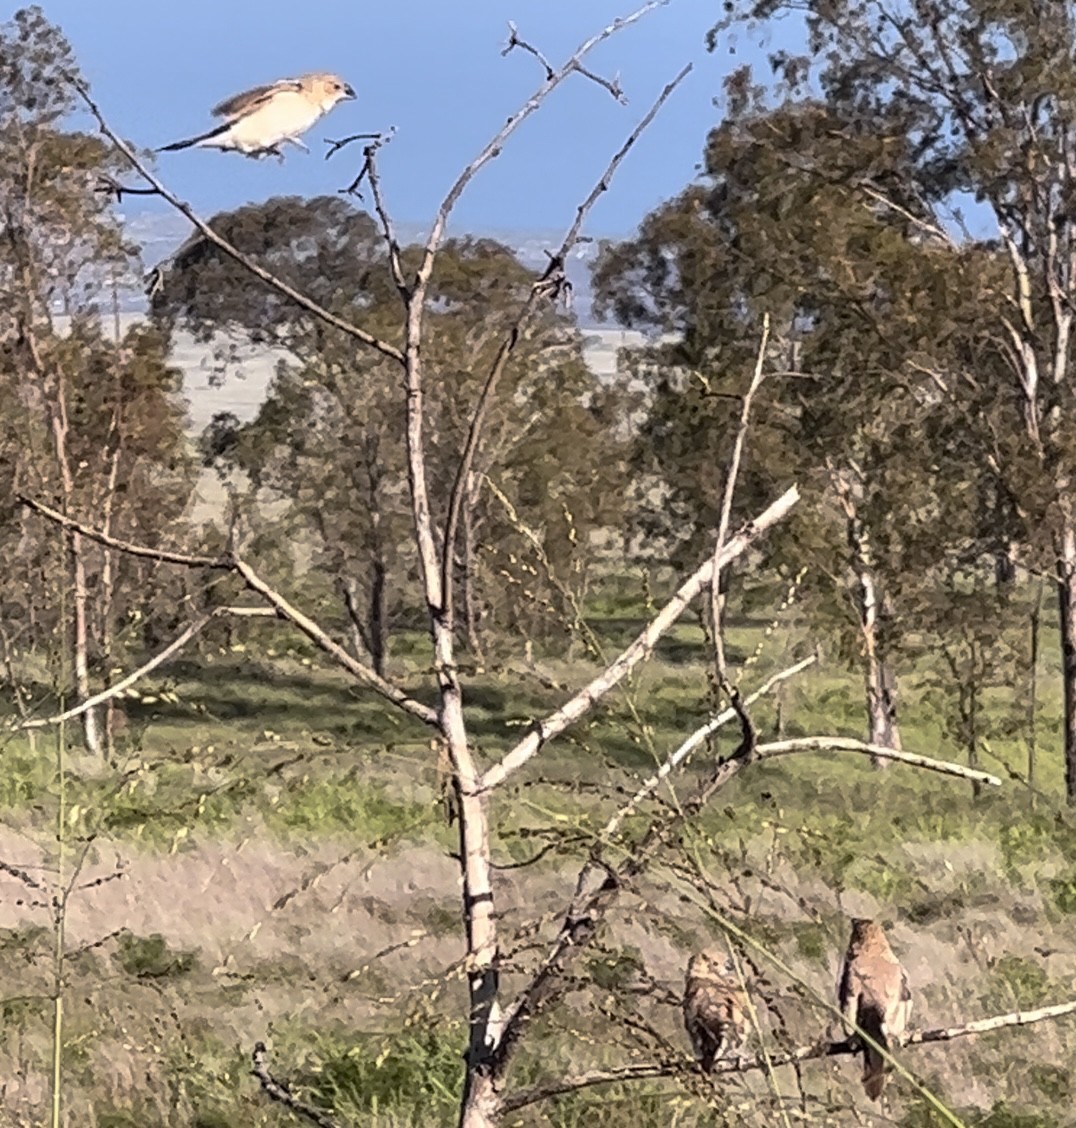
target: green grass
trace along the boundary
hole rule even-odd
[[[408,1126],[454,1124],[463,1042],[458,958],[461,914],[455,879],[431,885],[457,844],[432,734],[355,686],[301,642],[270,654],[264,625],[242,651],[191,654],[125,704],[131,723],[111,770],[75,756],[67,790],[73,848],[90,839],[134,858],[159,858],[249,839],[292,864],[352,852],[383,873],[380,886],[362,876],[333,894],[342,916],[292,917],[290,946],[261,949],[257,935],[232,936],[213,954],[147,929],[70,960],[72,1045],[64,1053],[72,1100],[95,1110],[88,1126],[138,1124],[207,1128],[234,1123],[277,1127],[291,1121],[259,1095],[248,1075],[251,1042],[269,1036],[275,1070],[344,1125]],[[1011,780],[974,798],[968,783],[895,765],[880,773],[854,754],[802,755],[752,765],[720,793],[685,839],[713,872],[728,875],[726,913],[828,993],[848,911],[864,899],[947,968],[952,984],[937,983],[916,1005],[923,1021],[938,1007],[947,1021],[1059,1000],[1070,988],[1035,949],[1043,929],[1065,930],[1076,912],[1076,829],[1061,800],[1059,683],[1050,640],[1045,640],[1038,715],[1038,795]],[[685,619],[654,655],[589,717],[549,746],[489,806],[498,870],[495,878],[523,891],[504,928],[562,907],[565,884],[608,816],[708,712],[706,646],[699,626]],[[538,1024],[510,1080],[522,1086],[569,1069],[620,1062],[637,1053],[623,1023],[604,1017],[604,1042],[589,1036],[595,998],[620,997],[643,970],[721,932],[658,885],[640,889],[631,934],[609,937],[579,965],[582,982],[563,1007]],[[1059,1045],[1038,1055],[1015,1053],[1021,1034],[1007,1031],[953,1050],[954,1067],[937,1078],[968,1126],[1050,1128],[1063,1122],[1072,1038],[1058,1025]],[[701,1101],[682,1085],[649,1083],[580,1092],[521,1112],[513,1124],[558,1126],[756,1123]],[[482,764],[492,762],[565,697],[522,670],[498,670],[464,674],[466,718]],[[52,851],[57,783],[49,742],[10,737],[0,746],[0,819]],[[782,690],[782,734],[864,734],[858,674],[830,661],[810,670]],[[939,670],[929,655],[901,674],[901,733],[907,749],[961,762],[934,685]],[[767,618],[731,617],[728,649],[748,691],[803,652],[808,638],[795,618],[772,633]],[[647,610],[636,577],[620,577],[597,588],[590,608],[597,637],[610,655],[635,635]],[[46,1004],[0,987],[0,1048],[41,1069]],[[0,933],[0,969],[6,984],[37,983],[48,967],[50,930],[37,924]],[[983,721],[992,754],[981,766],[1024,768],[1026,733],[1007,693],[987,697]],[[394,645],[394,677],[417,697],[432,701],[426,641],[413,631]],[[593,663],[557,655],[552,644],[535,649],[544,676],[574,688],[593,676]],[[113,1025],[122,1025],[141,1080],[131,1088],[106,1079]],[[992,1079],[992,1105],[974,1109],[959,1101],[962,1072]],[[902,1089],[897,1124],[927,1128],[936,1114]],[[1026,934],[991,947],[991,925],[1006,929],[1017,906],[1030,916]],[[715,752],[704,747],[675,782],[685,797]],[[657,806],[650,803],[626,823],[621,848],[629,851]],[[766,699],[753,712],[762,740],[777,731],[777,708]],[[958,936],[969,920],[986,939],[973,964]],[[676,1007],[657,1013],[665,1036],[684,1049]],[[819,1016],[802,1002],[800,1037],[816,1037]],[[309,940],[339,934],[339,952],[315,955]],[[214,901],[214,884],[175,895]],[[716,741],[718,751],[733,747],[731,728]],[[856,1092],[852,1065],[840,1074]],[[282,891],[269,884],[267,905]]]

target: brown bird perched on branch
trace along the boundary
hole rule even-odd
[[[741,986],[731,957],[725,959],[717,950],[709,949],[695,954],[688,963],[683,1006],[685,1028],[691,1041],[696,1059],[707,1074],[712,1070],[716,1060],[741,1047],[746,1034],[747,997]]]
[[[255,87],[227,99],[213,108],[212,115],[226,119],[222,124],[201,135],[164,146],[159,151],[173,151],[191,147],[209,147],[237,151],[254,158],[270,154],[283,157],[278,146],[286,142],[307,150],[298,138],[341,101],[357,97],[352,87],[334,74],[318,72]]]
[[[838,1004],[846,1023],[853,1022],[884,1050],[900,1046],[906,1034],[911,1012],[911,996],[906,972],[893,952],[881,926],[873,920],[858,918],[852,920],[851,936],[841,969],[837,987]],[[875,1101],[881,1097],[891,1067],[880,1051],[853,1032],[851,1038],[862,1045],[864,1060],[862,1081],[867,1097]]]

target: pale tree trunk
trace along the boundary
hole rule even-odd
[[[73,598],[73,626],[71,640],[76,697],[80,703],[90,697],[88,611],[89,603],[84,546],[81,534],[70,529],[66,534]],[[65,514],[69,513],[74,491],[74,483],[67,446],[68,424],[65,383],[63,373],[57,373],[55,380],[55,401],[52,407],[52,428],[54,447],[61,478]],[[98,713],[96,709],[88,709],[82,715],[85,749],[94,754],[100,754],[101,748]]]
[[[853,592],[862,644],[868,740],[872,744],[900,750],[901,742],[896,713],[896,676],[880,645],[879,630],[883,607],[883,598],[879,592],[869,535],[862,521],[857,503],[861,492],[861,484],[853,478],[859,470],[837,471],[831,465],[830,476],[846,518],[846,532],[851,568],[854,577]],[[871,758],[876,768],[883,769],[888,762],[881,758]]]
[[[1020,315],[1019,321],[1003,321],[1020,364],[1017,372],[1028,439],[1042,466],[1057,466],[1053,482],[1055,511],[1059,517],[1053,532],[1063,692],[1063,736],[1066,797],[1070,805],[1076,805],[1076,515],[1073,511],[1066,432],[1071,429],[1072,419],[1061,409],[1062,398],[1058,391],[1069,381],[1069,356],[1073,322],[1071,293],[1076,274],[1076,233],[1070,214],[1058,210],[1046,217],[1050,234],[1044,246],[1045,257],[1035,265],[1042,267],[1048,300],[1046,307],[1053,322],[1050,346],[1041,364],[1036,348],[1042,346],[1044,335],[1033,300],[1032,268],[1026,249],[1034,243],[1010,214],[998,211],[999,228],[1013,269],[1015,305]],[[1065,184],[1072,183],[1072,152],[1066,152],[1054,171]],[[1065,194],[1055,196],[1061,206]]]
[[[477,594],[476,551],[474,528],[474,516],[478,498],[477,476],[472,473],[468,480],[467,495],[462,515],[462,596],[467,644],[470,653],[479,661],[483,661],[483,651],[479,629],[479,619]]]
[[[499,1103],[489,1060],[500,1039],[501,1015],[498,999],[497,937],[486,795],[480,791],[481,774],[469,746],[454,647],[454,629],[445,599],[452,580],[450,549],[442,556],[438,548],[430,506],[426,464],[424,398],[421,355],[423,306],[434,259],[428,254],[407,302],[405,378],[407,402],[406,444],[413,526],[434,651],[434,665],[439,692],[438,722],[451,771],[459,830],[459,855],[466,933],[469,1005],[469,1036],[459,1124],[464,1128],[495,1128]],[[398,278],[404,277],[395,248],[393,266]]]
[[[103,554],[98,605],[98,635],[100,647],[103,688],[110,688],[114,654],[113,607],[115,591],[114,561],[114,550],[103,546]],[[113,435],[116,439],[116,444],[109,456],[109,470],[103,509],[102,531],[106,536],[111,534],[121,453],[118,440],[119,428],[118,417],[113,418]],[[105,704],[103,734],[105,756],[110,762],[114,757],[115,713],[115,698],[110,697]]]
[[[1070,519],[1066,519],[1057,548],[1057,575],[1058,617],[1061,641],[1064,732],[1064,760],[1066,795],[1070,805],[1076,805],[1076,528]]]

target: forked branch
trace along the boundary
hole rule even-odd
[[[209,556],[181,553],[138,545],[105,534],[70,517],[35,499],[20,495],[17,501],[61,527],[78,532],[86,538],[129,555],[196,568],[204,568],[235,573],[242,579],[246,587],[261,596],[280,616],[293,624],[325,653],[358,680],[401,709],[430,726],[436,727],[438,723],[436,710],[408,696],[405,692],[349,653],[319,626],[258,575],[250,565],[235,555]]]
[[[586,217],[602,194],[609,190],[610,183],[625,158],[655,118],[667,100],[692,70],[689,63],[664,88],[654,103],[609,162],[598,181],[577,209],[574,220],[557,250],[551,254],[547,268],[533,286],[525,302],[502,340],[472,412],[466,439],[450,495],[441,563],[446,621],[451,629],[454,599],[453,568],[463,504],[490,403],[509,360],[535,313],[541,300],[557,291],[565,283],[564,270],[566,258],[578,241]]]
[[[714,559],[711,555],[683,584],[631,644],[603,671],[553,714],[533,725],[530,732],[496,764],[490,767],[482,777],[481,790],[488,791],[498,786],[525,764],[550,740],[564,731],[587,713],[640,663],[652,653],[654,647],[690,604],[714,578]],[[793,486],[755,519],[729,538],[716,561],[722,568],[746,551],[759,537],[782,519],[799,500],[798,488]]]

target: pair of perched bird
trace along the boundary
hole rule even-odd
[[[355,90],[339,76],[325,72],[316,72],[255,87],[222,101],[210,112],[224,119],[222,123],[203,134],[164,146],[158,151],[172,151],[195,147],[237,151],[251,157],[260,157],[271,154],[282,158],[281,145],[287,143],[306,149],[299,137],[341,101],[356,98]]]
[[[861,1046],[864,1059],[862,1082],[867,1096],[874,1101],[881,1097],[890,1067],[882,1051],[901,1045],[910,1020],[911,998],[907,975],[893,951],[881,926],[873,920],[854,918],[849,944],[843,961],[837,985],[838,1003],[843,1019],[868,1035],[869,1041],[852,1034]],[[698,1061],[706,1072],[711,1072],[717,1059],[739,1049],[746,1037],[748,1000],[731,961],[710,950],[695,954],[688,964],[683,1008],[685,1025]]]

